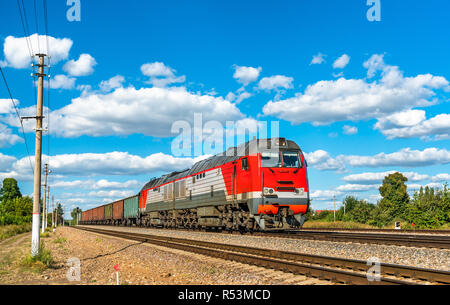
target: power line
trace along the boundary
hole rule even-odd
[[[23,137],[24,139],[28,157],[30,165],[31,170],[34,174],[34,171],[31,160],[28,145],[27,140],[24,129],[22,118],[21,118],[16,104],[14,100],[4,74],[2,69],[0,65],[0,70],[2,77],[7,89],[9,95],[15,109],[16,115],[17,115],[21,125]]]
[[[28,22],[27,24],[26,17],[25,8],[23,7],[24,14],[23,12],[22,14],[22,8],[21,8],[19,0],[17,0],[17,3],[20,17],[27,45],[30,57],[30,58],[34,57],[32,56],[33,52],[32,47],[30,42],[29,39]],[[25,20],[27,25],[26,27],[24,21],[24,17],[25,15]],[[22,4],[23,4],[23,0],[22,0]]]
[[[41,53],[40,44],[39,33],[38,18],[37,9],[37,5],[36,0],[34,0],[34,9],[35,17],[35,21],[37,36],[38,47],[39,53]]]

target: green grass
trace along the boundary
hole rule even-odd
[[[60,237],[58,238],[52,242],[57,243],[61,244],[66,242],[67,240],[66,238]]]
[[[359,223],[355,222],[350,222],[340,221],[332,222],[317,220],[309,220],[305,222],[303,228],[307,229],[312,228],[347,229],[380,229],[379,227]],[[411,224],[404,222],[400,222],[401,229],[410,230],[414,230]],[[446,230],[450,229],[450,224],[445,224],[445,225],[436,229],[441,229]],[[387,226],[383,227],[382,229],[394,229],[394,224]]]
[[[51,268],[53,267],[55,263],[52,256],[51,251],[47,249],[45,249],[44,243],[42,243],[40,249],[39,253],[38,255],[33,257],[30,253],[24,258],[22,260],[20,264],[21,266],[30,270],[33,272],[40,273],[47,269],[47,268]]]
[[[44,232],[46,233],[42,233],[41,232],[40,237],[45,238],[46,238],[50,237],[50,233],[48,232]]]
[[[0,226],[0,241],[16,235],[28,232],[30,232],[32,228],[31,223],[27,224],[19,225],[14,225]]]
[[[377,227],[359,223],[353,222],[346,222],[338,221],[334,222],[318,221],[308,221],[304,224],[303,228],[327,228],[348,229],[377,229]]]

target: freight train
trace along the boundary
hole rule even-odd
[[[295,142],[280,137],[270,139],[254,139],[222,153],[196,163],[189,169],[164,175],[148,182],[137,195],[83,212],[80,224],[114,225],[150,227],[200,229],[198,228],[213,228],[222,230],[253,231],[280,230],[301,227],[305,221],[305,216],[310,204],[307,165],[303,152]]]

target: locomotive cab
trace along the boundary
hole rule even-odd
[[[255,214],[255,219],[261,229],[266,230],[275,229],[298,228],[302,226],[305,221],[305,215],[310,204],[306,161],[302,152],[298,146],[293,142],[282,139],[278,139],[279,145],[263,150],[259,153],[261,178],[262,185],[261,194],[257,210]]]

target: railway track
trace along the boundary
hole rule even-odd
[[[379,233],[398,233],[419,234],[450,234],[450,230],[424,230],[400,229],[402,230],[394,229],[361,229],[339,228],[317,228],[311,227],[309,228],[304,228],[301,230],[310,231],[332,231],[334,232],[338,231],[349,232],[356,232]]]
[[[288,238],[316,240],[322,240],[338,242],[350,242],[368,244],[376,244],[391,245],[411,247],[422,247],[444,249],[450,249],[450,236],[434,235],[401,234],[373,233],[342,232],[324,231],[296,230],[294,231],[288,231],[281,233],[272,233],[268,232],[264,233],[270,236]]]
[[[360,285],[399,285],[422,284],[450,284],[450,272],[390,264],[380,264],[380,277],[378,281],[369,281],[366,274],[369,267],[365,261],[304,254],[299,253],[265,249],[187,239],[178,238],[100,229],[88,227],[75,227],[81,230],[152,244],[200,254],[208,256],[281,271],[338,283]]]

